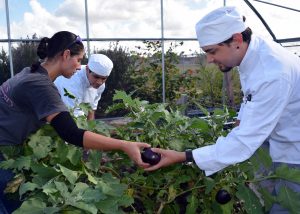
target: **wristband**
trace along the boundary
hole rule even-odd
[[[185,152],[186,158],[185,164],[190,165],[194,163],[195,162],[193,157],[192,150],[191,149],[187,149]]]

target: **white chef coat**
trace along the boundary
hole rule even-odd
[[[101,85],[98,89],[93,88],[90,84],[86,74],[86,66],[84,65],[80,67],[82,69],[78,71],[69,79],[62,76],[58,77],[54,82],[60,93],[63,101],[69,108],[73,108],[76,106],[81,103],[86,103],[90,104],[91,108],[96,111],[98,104],[98,103],[105,88],[105,83]],[[84,113],[80,108],[76,108],[74,111],[74,116],[79,116],[84,115]],[[64,96],[65,92],[64,93],[64,88],[66,88],[68,92],[69,92],[76,97],[76,99],[72,99],[66,96]]]
[[[219,137],[216,144],[200,148],[193,150],[193,155],[196,163],[200,169],[204,170],[207,176],[212,174],[230,165],[249,159],[268,137],[270,145],[270,154],[273,162],[279,162],[295,164],[300,164],[300,58],[295,55],[274,42],[265,40],[257,36],[253,35],[247,51],[239,67],[240,79],[242,88],[245,98],[250,94],[252,95],[251,100],[244,99],[242,110],[239,115],[240,125],[232,130],[226,137]]]

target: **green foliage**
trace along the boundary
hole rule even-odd
[[[245,207],[246,212],[250,214],[252,213],[255,214],[263,213],[262,207],[259,201],[254,192],[253,192],[248,188],[244,185],[241,185],[241,183],[238,187],[238,192],[237,190],[236,195],[240,200],[244,201]]]
[[[83,160],[83,155],[81,149],[65,143],[56,135],[54,130],[48,124],[30,137],[27,142],[23,147],[22,151],[10,149],[12,147],[6,147],[3,151],[7,160],[1,162],[1,168],[10,169],[20,175],[13,180],[6,192],[13,193],[19,189],[19,194],[22,201],[22,206],[14,213],[61,213],[79,210],[83,213],[98,213],[99,209],[103,213],[116,213],[121,212],[122,207],[131,205],[133,200],[126,192],[127,186],[109,172],[114,170],[107,167],[101,171],[100,159],[102,155],[99,151],[92,151],[87,160]]]
[[[137,53],[135,57],[137,59],[130,69],[131,76],[136,96],[141,98],[147,100],[152,103],[161,102],[162,100],[162,78],[161,49],[160,42],[150,41],[145,41],[144,44],[146,46],[145,51],[148,55]],[[179,81],[182,80],[179,68],[175,65],[179,63],[179,56],[172,51],[176,47],[180,45],[175,43],[170,45],[170,47],[165,54],[165,86],[166,98],[168,102],[172,102],[176,96],[176,92],[178,92],[180,87]]]
[[[63,142],[56,134],[51,126],[47,125],[31,136],[23,146],[15,147],[0,147],[6,160],[0,163],[0,168],[11,169],[16,173],[16,177],[9,184],[6,193],[18,192],[23,205],[14,213],[160,213],[218,213],[222,214],[233,213],[263,213],[268,211],[273,203],[279,203],[293,213],[297,213],[300,205],[300,196],[283,185],[277,197],[273,196],[265,189],[258,189],[261,195],[259,197],[253,188],[249,188],[250,184],[255,185],[264,180],[283,179],[299,183],[299,170],[289,169],[284,165],[273,171],[265,172],[260,168],[271,168],[270,160],[264,150],[259,150],[254,156],[242,163],[230,166],[207,178],[196,166],[188,166],[179,164],[160,169],[153,172],[147,172],[136,167],[126,155],[120,152],[112,152],[102,153],[98,151],[89,151],[89,156],[84,158],[81,149]],[[103,134],[112,132],[115,137],[133,141],[144,141],[149,143],[154,147],[168,148],[182,151],[187,148],[195,148],[215,143],[217,136],[226,136],[227,131],[223,130],[222,124],[231,116],[226,108],[216,110],[211,114],[198,104],[199,108],[203,110],[207,115],[206,119],[196,118],[189,118],[181,114],[182,109],[174,109],[165,104],[153,104],[134,98],[122,91],[118,91],[114,96],[116,104],[109,109],[114,110],[124,108],[129,112],[130,122],[126,125],[114,129],[110,127],[105,130],[105,125],[95,123],[91,125],[81,117],[75,118],[76,122],[86,128]],[[223,205],[219,204],[214,200],[219,189],[226,189],[231,195],[231,201]]]
[[[12,47],[13,68],[15,74],[20,72],[24,67],[29,67],[34,63],[38,61],[38,57],[36,53],[38,45],[38,43],[36,42],[27,41],[23,42],[20,42],[16,47]],[[32,39],[38,39],[36,34],[33,34],[31,38]],[[28,35],[27,38],[28,39],[29,39]]]
[[[179,43],[172,43],[166,52],[164,57],[165,75],[165,90],[167,103],[175,103],[182,95],[186,95],[191,99],[198,100],[204,107],[222,107],[224,103],[228,105],[230,97],[226,96],[227,94],[223,92],[223,73],[214,65],[208,65],[204,63],[205,55],[201,54],[195,57],[196,64],[187,68],[182,68],[179,63],[183,63],[187,59],[183,55],[175,53],[176,48],[183,45],[183,42]],[[130,71],[134,89],[135,96],[153,103],[162,102],[162,78],[161,45],[159,41],[155,42],[151,41],[144,41],[145,53],[137,53],[131,57],[136,57],[135,63],[130,67]],[[239,105],[241,98],[240,85],[237,71],[233,70],[230,76],[233,87],[234,102]]]
[[[291,214],[294,214],[299,213],[300,208],[300,204],[299,202],[300,198],[300,194],[298,193],[296,193],[292,190],[284,186],[280,188],[279,192],[278,201],[281,205],[289,210]]]
[[[10,77],[10,71],[9,66],[10,66],[7,53],[5,52],[3,48],[2,47],[0,54],[0,85]]]

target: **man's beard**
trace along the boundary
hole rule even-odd
[[[222,73],[226,73],[230,71],[232,71],[230,70],[234,67],[221,67],[223,68],[219,67],[220,71],[224,72]]]

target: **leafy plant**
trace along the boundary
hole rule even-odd
[[[260,213],[267,212],[270,208],[269,204],[276,202],[283,204],[290,210],[296,210],[300,203],[289,203],[287,197],[283,203],[283,194],[292,195],[293,191],[284,186],[281,195],[276,198],[263,188],[259,189],[260,195],[253,186],[257,188],[260,181],[280,178],[299,183],[298,178],[299,169],[289,173],[283,165],[274,172],[270,170],[268,174],[264,173],[261,168],[267,169],[271,168],[271,159],[265,150],[261,148],[248,160],[242,163],[230,166],[210,177],[206,177],[201,170],[194,166],[176,165],[153,172],[147,173],[137,169],[134,173],[126,174],[122,181],[128,184],[130,189],[132,189],[134,198],[139,202],[133,205],[142,207],[144,212],[167,213]],[[130,140],[143,141],[151,143],[153,147],[158,147],[183,151],[188,148],[196,148],[208,145],[213,144],[219,136],[226,136],[228,130],[223,130],[223,125],[229,118],[231,114],[225,109],[216,109],[212,114],[199,104],[196,105],[206,114],[206,118],[189,118],[181,114],[182,109],[177,110],[171,108],[165,104],[148,104],[147,102],[132,98],[124,92],[117,91],[113,99],[120,102],[109,109],[116,110],[120,108],[127,108],[132,112],[128,115],[132,121],[126,126],[117,128],[118,136]],[[218,204],[215,200],[216,194],[222,188],[231,194],[232,200],[226,204],[222,205]]]
[[[152,172],[147,172],[136,167],[126,155],[120,152],[108,152],[90,151],[88,156],[84,157],[81,149],[63,142],[57,135],[51,126],[47,125],[30,137],[26,143],[19,147],[0,147],[6,160],[0,163],[1,168],[14,170],[16,176],[6,189],[6,193],[17,192],[23,202],[21,207],[13,213],[179,213],[267,213],[273,203],[278,203],[285,207],[292,213],[297,213],[300,205],[300,196],[292,190],[285,186],[281,187],[278,197],[273,196],[265,189],[259,187],[260,182],[276,179],[283,179],[293,182],[300,183],[300,170],[290,169],[284,165],[274,171],[270,170],[272,162],[266,151],[260,149],[250,159],[243,162],[226,168],[208,177],[197,167],[178,164]],[[181,113],[184,109],[176,109],[164,104],[153,104],[133,98],[120,90],[113,96],[116,103],[109,109],[113,112],[125,107],[129,112],[128,116],[131,121],[126,125],[115,128],[107,127],[104,123],[98,122],[90,123],[81,117],[75,119],[82,127],[107,135],[111,133],[115,137],[133,141],[142,141],[150,143],[154,147],[168,148],[182,151],[188,148],[195,148],[213,144],[218,136],[226,136],[227,130],[223,130],[223,124],[230,116],[228,109],[217,109],[211,114],[198,104],[206,114],[207,118],[188,118]],[[231,200],[225,204],[218,203],[215,199],[219,189],[225,190],[230,194]]]

